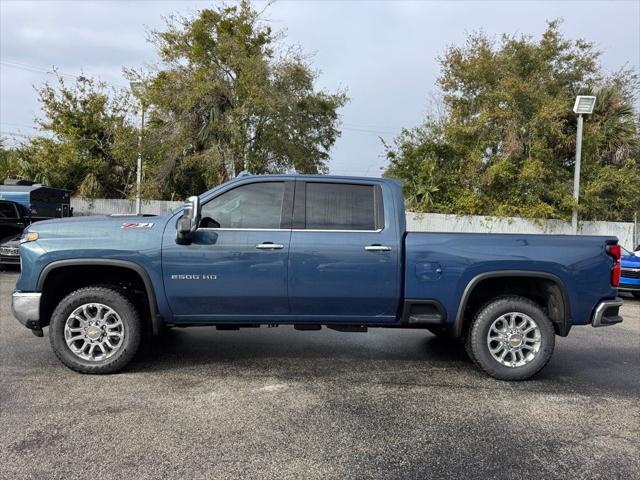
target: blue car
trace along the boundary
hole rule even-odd
[[[622,248],[621,267],[621,276],[619,286],[619,291],[626,291],[632,293],[634,297],[640,299],[640,257],[634,253]]]

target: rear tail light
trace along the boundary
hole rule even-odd
[[[614,258],[614,263],[611,274],[611,285],[615,287],[619,285],[621,274],[621,265],[620,261],[621,257],[621,249],[620,245],[607,245],[606,250],[609,255]]]

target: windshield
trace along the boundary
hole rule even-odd
[[[632,252],[621,246],[622,256],[633,256],[636,255]]]

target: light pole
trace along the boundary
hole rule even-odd
[[[141,121],[138,139],[138,150],[136,174],[136,215],[141,215],[141,186],[142,164],[142,146],[145,112],[145,104],[142,98],[142,90],[143,86],[142,82],[136,81],[132,81],[130,84],[133,94],[138,97],[141,108]]]
[[[573,110],[578,115],[577,122],[577,129],[575,161],[574,178],[574,187],[573,196],[575,203],[572,215],[572,232],[575,236],[578,232],[578,209],[580,182],[581,158],[583,123],[583,115],[592,114],[596,99],[596,96],[586,96],[578,95],[576,99]]]

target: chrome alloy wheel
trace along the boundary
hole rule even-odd
[[[502,365],[514,368],[523,366],[531,362],[536,356],[541,346],[541,332],[535,321],[528,315],[518,312],[511,312],[498,317],[492,324],[487,335],[487,344],[492,357]]]
[[[125,327],[120,317],[111,307],[98,303],[88,303],[78,307],[70,314],[65,323],[64,332],[65,341],[72,352],[81,359],[89,361],[101,361],[114,355],[123,344],[125,335]]]

